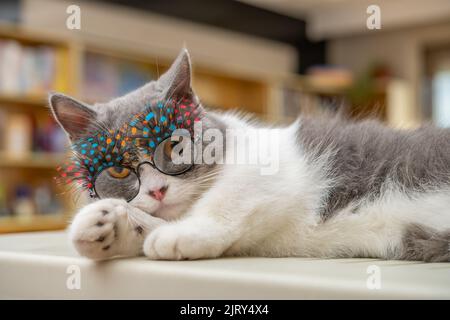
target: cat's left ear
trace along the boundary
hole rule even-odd
[[[49,106],[56,120],[65,131],[72,141],[82,137],[87,134],[93,126],[94,128],[97,117],[97,113],[87,105],[68,96],[60,93],[49,93]]]
[[[197,99],[192,89],[192,69],[190,57],[188,52],[186,48],[183,48],[167,72],[162,75],[158,81],[159,84],[163,90],[164,98],[180,98],[182,97],[190,99]]]

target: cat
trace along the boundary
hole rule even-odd
[[[93,259],[101,260],[119,256],[135,256],[144,255],[151,259],[173,260],[215,258],[223,256],[302,257],[337,258],[365,257],[387,259],[420,260],[433,262],[450,260],[450,131],[429,126],[403,131],[391,129],[373,120],[356,122],[339,118],[316,118],[300,117],[297,121],[286,127],[266,129],[276,131],[280,141],[278,170],[272,175],[263,175],[255,165],[209,164],[196,164],[188,172],[174,176],[165,174],[148,165],[139,168],[141,182],[137,196],[128,202],[120,197],[93,200],[76,214],[69,228],[69,238],[80,255]],[[191,85],[191,64],[188,51],[183,49],[167,72],[159,78],[128,94],[106,103],[88,105],[60,93],[49,93],[49,105],[56,120],[66,132],[72,142],[88,134],[96,127],[117,129],[134,114],[141,112],[148,100],[186,97],[203,108]],[[215,128],[223,132],[229,129],[250,129],[262,126],[236,113],[206,111],[201,123],[204,128]]]

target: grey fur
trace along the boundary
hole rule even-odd
[[[325,221],[340,209],[353,202],[363,199],[373,200],[380,196],[384,187],[390,184],[395,184],[403,189],[406,193],[437,189],[450,186],[450,130],[427,126],[414,130],[395,130],[387,127],[374,120],[354,122],[339,118],[329,119],[322,119],[304,118],[301,122],[298,132],[298,138],[302,146],[312,155],[312,159],[322,155],[328,154],[331,167],[327,177],[335,181],[326,200],[321,215]]]

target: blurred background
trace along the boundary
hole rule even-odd
[[[209,108],[244,110],[270,123],[288,123],[300,115],[341,112],[354,118],[376,117],[395,128],[413,128],[427,122],[433,122],[440,126],[450,126],[450,0],[350,0],[162,0],[136,1],[1,0],[0,5],[0,233],[58,229],[63,229],[78,203],[54,183],[55,169],[64,159],[67,143],[65,135],[50,117],[46,97],[48,91],[64,92],[87,102],[104,101],[132,90],[163,73],[184,44],[189,48],[194,65],[194,89]],[[381,29],[369,30],[366,23],[370,15],[366,10],[370,4],[377,4],[381,11]],[[80,29],[69,29],[66,23],[74,11],[67,11],[70,4],[80,7]]]

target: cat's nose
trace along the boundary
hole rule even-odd
[[[162,201],[163,197],[164,198],[168,188],[168,186],[164,186],[164,187],[152,190],[149,191],[149,195],[155,199],[159,201]]]

